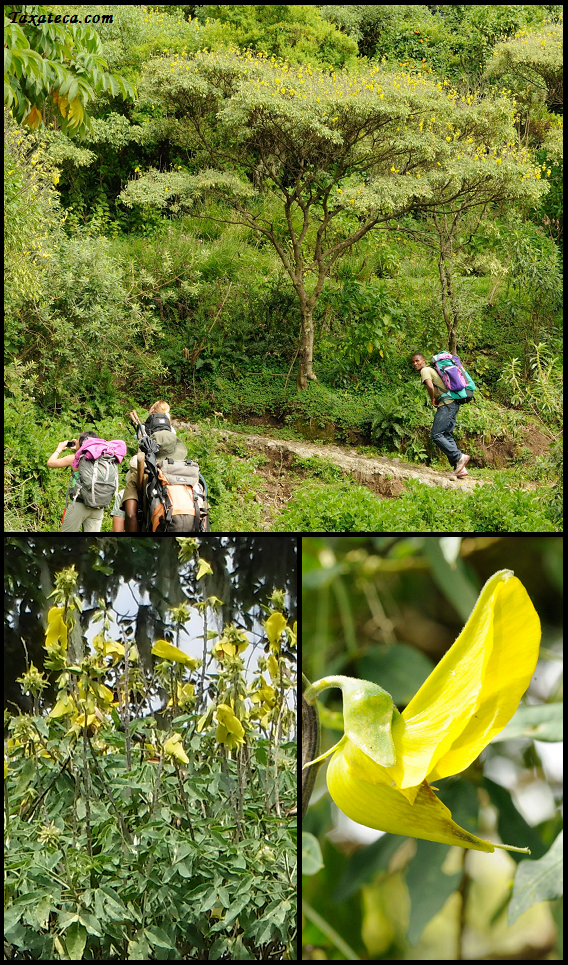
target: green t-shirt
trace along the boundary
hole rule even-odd
[[[442,405],[449,404],[454,401],[450,396],[438,402],[440,396],[444,393],[448,391],[446,387],[437,372],[433,367],[425,366],[420,372],[421,380],[423,384],[427,378],[433,382],[434,393],[437,404]]]

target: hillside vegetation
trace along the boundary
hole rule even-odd
[[[143,414],[158,399],[169,401],[174,419],[198,428],[178,430],[209,486],[211,531],[560,531],[562,527],[562,113],[562,7],[553,5],[231,6],[70,7],[73,24],[47,23],[61,8],[39,7],[35,25],[11,5],[5,6],[9,86],[5,113],[5,529],[56,533],[64,510],[68,472],[45,467],[57,444],[86,430],[129,443],[125,466],[138,447],[127,417],[133,407]],[[446,473],[449,464],[429,438],[434,413],[410,357],[448,350],[459,354],[477,386],[474,403],[461,406],[454,438],[470,456],[469,477],[487,486],[433,489],[415,480],[388,494],[342,470],[326,456],[280,464],[246,443],[246,434],[340,446],[363,458],[388,458]],[[214,427],[237,431],[241,437],[221,437]]]

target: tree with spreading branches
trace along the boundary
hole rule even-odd
[[[287,64],[261,54],[227,49],[159,58],[149,64],[140,91],[141,99],[156,107],[155,127],[172,143],[184,148],[189,158],[187,169],[164,171],[152,169],[130,182],[120,196],[123,203],[155,206],[177,213],[212,218],[203,201],[209,197],[224,203],[227,214],[212,219],[245,226],[273,246],[296,292],[301,314],[297,384],[300,390],[316,377],[313,366],[315,305],[335,264],[371,229],[392,229],[408,212],[448,212],[474,196],[477,204],[526,201],[541,196],[540,171],[527,153],[516,148],[513,102],[505,92],[493,97],[461,96],[445,81],[436,81],[419,71],[395,73],[375,65],[337,72]]]

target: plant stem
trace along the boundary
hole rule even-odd
[[[305,763],[313,760],[319,756],[320,740],[320,733],[319,714],[316,703],[310,704],[303,698],[304,691],[311,685],[306,677],[302,674],[302,768]],[[316,764],[302,771],[302,822],[305,816],[320,764]]]

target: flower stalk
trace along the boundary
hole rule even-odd
[[[306,765],[318,758],[320,743],[320,731],[319,714],[315,699],[309,703],[304,696],[305,691],[310,685],[306,677],[302,674],[302,814],[302,822],[305,816],[320,764],[316,764],[306,769]]]

